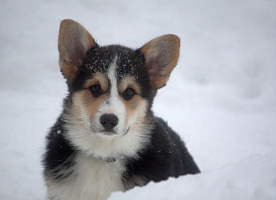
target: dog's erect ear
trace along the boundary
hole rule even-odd
[[[154,89],[159,89],[165,85],[169,78],[170,74],[176,65],[178,60],[179,54],[180,44],[180,40],[178,36],[170,34],[166,35],[163,35],[152,40],[147,43],[141,48],[141,52],[144,54],[145,58],[146,66],[150,79],[151,84]]]
[[[69,19],[61,21],[58,41],[58,45],[60,60],[60,65],[62,73],[68,82],[72,82],[76,77],[82,64],[84,58],[88,50],[92,47],[97,45],[93,38],[90,34],[83,26],[76,22]]]

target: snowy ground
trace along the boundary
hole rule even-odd
[[[214,0],[144,1],[92,1],[88,0],[78,1],[41,1],[23,1],[10,0],[1,2],[0,11],[0,62],[0,137],[0,199],[7,200],[32,199],[45,199],[45,189],[42,177],[41,156],[44,150],[44,137],[61,110],[62,99],[66,93],[66,88],[58,67],[57,38],[60,20],[67,18],[71,18],[83,24],[102,45],[117,43],[136,48],[157,36],[168,33],[173,33],[180,36],[182,43],[180,60],[167,86],[160,91],[154,105],[156,114],[166,119],[171,126],[181,135],[202,171],[199,175],[182,177],[157,184],[151,183],[145,187],[132,190],[126,193],[116,193],[111,196],[110,200],[133,199],[180,199],[219,199],[235,200],[244,199],[276,199],[276,36],[276,1],[270,0]]]

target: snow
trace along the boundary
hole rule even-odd
[[[167,199],[180,200],[184,199],[187,200],[200,200],[204,199],[211,200],[241,200],[246,199],[255,200],[259,199],[274,200],[276,193],[275,189],[276,183],[276,179],[271,178],[271,174],[275,174],[276,161],[275,160],[276,153],[272,153],[264,156],[252,156],[233,165],[229,165],[222,168],[202,173],[201,175],[193,176],[190,175],[176,179],[175,178],[171,178],[167,181],[162,182],[157,184],[151,183],[146,187],[138,188],[138,187],[130,191],[125,194],[121,193],[114,193],[110,199],[131,199],[133,200],[148,199],[169,200]]]
[[[187,176],[158,183],[153,183],[141,188],[135,188],[125,193],[119,192],[112,194],[109,200],[126,199],[270,199],[276,199],[276,89],[276,2],[272,0],[247,0],[241,1],[213,0],[145,1],[88,1],[43,1],[12,0],[1,2],[0,13],[0,58],[1,62],[0,73],[0,199],[6,200],[29,199],[45,199],[46,191],[42,176],[41,156],[44,151],[46,133],[53,124],[61,111],[62,99],[66,94],[66,86],[58,67],[57,39],[60,20],[68,18],[74,19],[84,25],[92,34],[99,44],[104,45],[117,43],[135,48],[160,35],[170,33],[178,35],[181,39],[181,53],[179,62],[167,86],[159,91],[154,104],[154,112],[168,121],[169,125],[179,133],[202,171],[199,175]]]

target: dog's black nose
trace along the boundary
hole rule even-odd
[[[100,123],[102,124],[106,131],[107,129],[108,131],[115,127],[118,123],[118,119],[115,115],[111,114],[105,114],[101,116],[100,119]]]

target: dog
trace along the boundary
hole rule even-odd
[[[179,136],[161,118],[155,117],[151,109],[157,90],[164,87],[178,61],[180,45],[180,39],[175,35],[170,34],[157,37],[138,49],[133,49],[119,45],[99,46],[89,32],[81,24],[69,19],[61,21],[58,43],[60,69],[68,85],[68,95],[64,100],[62,112],[46,138],[46,151],[43,157],[44,175],[48,198],[52,200],[103,200],[108,198],[113,191],[126,191],[136,186],[143,186],[152,181],[157,182],[182,175],[199,173],[200,170]]]

